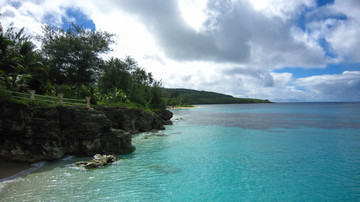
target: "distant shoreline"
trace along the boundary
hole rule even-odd
[[[184,107],[180,106],[177,106],[173,107],[167,107],[167,110],[170,110],[183,109],[196,108],[198,106],[186,106]]]

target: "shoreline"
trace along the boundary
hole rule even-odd
[[[173,107],[168,107],[165,109],[170,110],[185,109],[195,108],[198,106],[188,106],[184,107],[180,106],[177,106]]]
[[[0,163],[0,182],[2,182],[14,179],[19,177],[22,175],[32,171],[37,168],[37,167],[32,164],[28,163],[23,163],[15,162],[5,161]]]

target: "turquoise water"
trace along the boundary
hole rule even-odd
[[[155,133],[144,133],[134,136],[133,143],[137,149],[133,154],[119,156],[122,160],[106,168],[88,171],[75,166],[74,162],[91,158],[69,157],[55,162],[47,163],[41,168],[18,179],[0,183],[0,201],[275,201],[360,201],[360,103],[297,103],[293,104],[220,105],[203,105],[196,108],[181,110],[174,110],[174,125],[168,126],[166,130]]]

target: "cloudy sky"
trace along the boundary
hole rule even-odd
[[[43,23],[66,28],[71,21],[91,29],[106,31],[116,34],[116,43],[112,47],[113,51],[108,55],[120,58],[131,56],[158,80],[162,80],[163,86],[171,88],[186,88],[224,93],[239,97],[248,97],[266,99],[274,101],[360,101],[360,0],[354,0],[151,0],[79,0],[75,1],[65,0],[0,0],[1,24],[6,28],[12,21],[16,27],[25,27],[27,32],[32,35],[41,34]]]

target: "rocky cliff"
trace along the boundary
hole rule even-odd
[[[168,123],[168,120],[164,120],[160,117],[170,118],[171,112],[161,112],[169,115],[168,117],[137,109],[131,109],[112,107],[100,107],[96,109],[90,109],[78,107],[49,107],[31,106],[15,103],[0,103],[0,159],[27,162],[35,162],[45,160],[53,160],[61,158],[66,155],[70,155],[87,156],[99,153],[124,154],[133,152],[135,148],[131,143],[131,134],[156,129],[164,129],[163,123]]]

